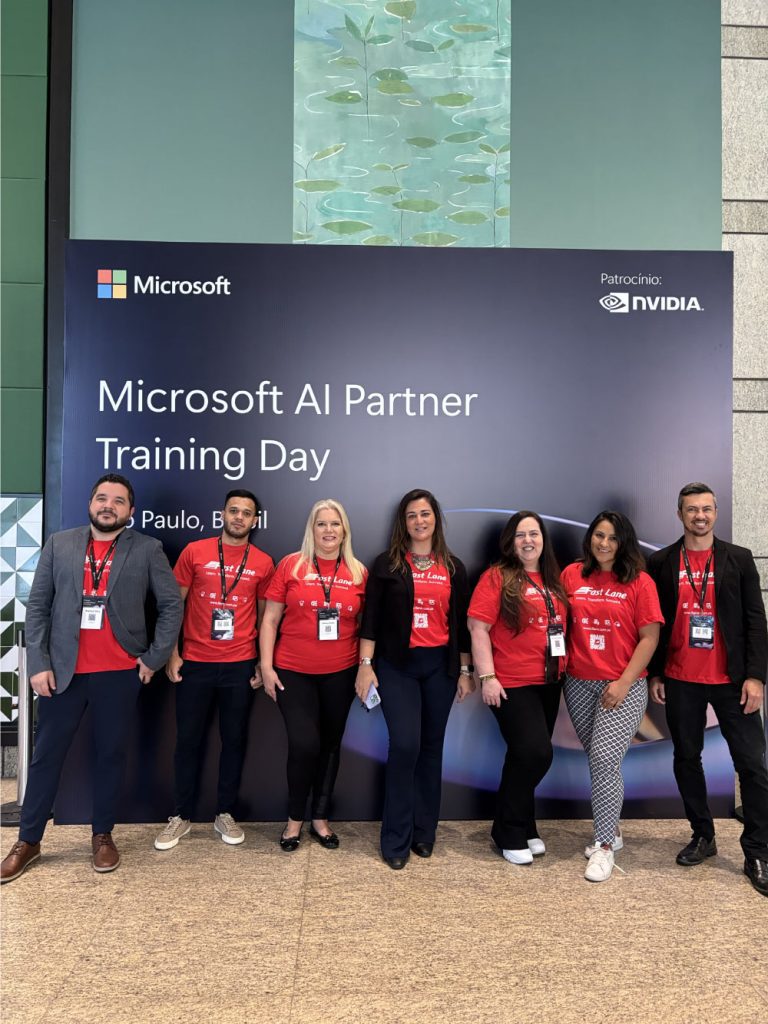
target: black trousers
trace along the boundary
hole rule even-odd
[[[447,673],[447,647],[410,649],[406,666],[400,669],[379,657],[376,666],[382,709],[389,731],[389,745],[385,776],[385,795],[381,834],[381,851],[384,858],[407,857],[413,842],[434,842],[440,809],[443,746],[448,717],[456,695],[457,679]]]
[[[768,860],[768,775],[765,758],[765,737],[759,711],[745,715],[740,704],[741,686],[730,684],[713,685],[666,679],[666,713],[674,748],[674,773],[694,835],[714,838],[714,823],[708,805],[706,783],[701,759],[708,703],[712,705],[730,752],[740,783],[744,820],[741,844],[746,857]]]
[[[186,819],[192,818],[195,809],[202,745],[213,704],[218,706],[221,744],[217,797],[217,813],[232,813],[237,799],[246,749],[249,716],[253,693],[250,683],[254,667],[254,658],[243,661],[227,663],[184,661],[181,671],[182,679],[176,686],[176,714],[177,734],[175,754],[175,814]]]
[[[340,749],[347,718],[353,700],[357,665],[348,668],[337,672],[324,674],[304,674],[274,666],[284,688],[277,691],[277,702],[285,723],[288,736],[287,776],[289,795],[288,816],[294,820],[304,821],[308,802],[311,794],[311,819],[327,819],[340,761]]]
[[[35,746],[22,808],[19,838],[33,844],[40,841],[52,809],[64,762],[86,708],[90,708],[93,754],[93,801],[92,824],[94,834],[112,832],[117,811],[117,802],[123,781],[129,731],[141,685],[136,669],[118,671],[75,674],[65,691],[37,701],[38,714]]]
[[[507,701],[502,699],[500,708],[491,707],[507,747],[498,793],[496,813],[491,832],[493,840],[501,849],[526,850],[528,839],[539,838],[535,817],[535,790],[548,771],[553,759],[552,736],[558,712],[562,687],[559,683],[510,688],[505,690]]]

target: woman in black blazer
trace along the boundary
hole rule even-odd
[[[405,867],[411,850],[422,858],[432,855],[440,806],[443,740],[454,695],[460,701],[475,688],[470,661],[470,640],[466,622],[468,598],[467,571],[445,544],[441,507],[429,491],[418,489],[408,492],[400,502],[394,522],[389,550],[377,556],[369,574],[360,638],[360,665],[356,682],[356,693],[364,702],[372,686],[378,689],[389,733],[389,750],[385,776],[385,796],[381,835],[381,852],[386,863],[395,870]]]

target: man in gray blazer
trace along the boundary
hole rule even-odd
[[[26,633],[31,687],[39,697],[36,742],[23,803],[19,838],[0,866],[0,881],[15,880],[40,854],[40,842],[54,803],[63,763],[87,706],[91,711],[94,749],[92,865],[97,872],[113,871],[121,860],[111,836],[123,773],[129,727],[138,692],[166,662],[177,640],[183,608],[179,589],[160,542],[126,528],[134,512],[134,492],[127,478],[108,473],[93,485],[88,512],[91,525],[53,534],[44,545],[27,604]],[[148,595],[153,594],[158,612],[152,643],[148,637],[145,604]]]

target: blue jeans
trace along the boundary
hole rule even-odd
[[[389,750],[385,773],[385,795],[381,834],[381,851],[384,858],[407,857],[413,842],[434,842],[440,808],[443,744],[448,718],[456,693],[457,679],[447,674],[447,647],[410,649],[405,666],[398,668],[383,658],[377,658],[376,668],[382,709],[389,731]]]

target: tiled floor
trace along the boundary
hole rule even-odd
[[[583,879],[587,822],[544,822],[548,853],[528,868],[514,868],[490,852],[486,822],[445,823],[432,860],[412,859],[404,871],[393,873],[378,857],[376,824],[339,824],[342,848],[328,852],[306,838],[296,854],[280,852],[275,824],[248,825],[243,847],[225,847],[209,825],[197,825],[175,850],[160,854],[152,848],[154,826],[129,826],[115,831],[124,862],[114,875],[96,875],[89,866],[89,830],[82,827],[49,827],[42,859],[2,892],[2,1019],[5,1024],[181,1024],[200,1022],[421,1024],[436,1021],[505,1024],[567,1024],[595,1020],[673,1024],[758,1024],[768,1018],[768,901],[754,892],[743,875],[736,821],[719,822],[720,855],[694,870],[675,867],[674,853],[688,838],[683,822],[625,822],[626,847],[611,881],[594,886]],[[16,836],[2,830],[3,854]]]

